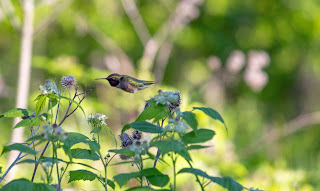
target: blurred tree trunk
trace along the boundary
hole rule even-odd
[[[22,31],[21,38],[21,45],[20,54],[18,84],[17,94],[16,101],[16,108],[27,108],[28,98],[29,86],[31,70],[32,45],[33,28],[34,10],[34,0],[23,0],[24,18]],[[24,142],[23,138],[24,128],[16,128],[12,132],[11,142]],[[17,167],[13,167],[7,177],[6,182],[11,181],[14,177],[16,170],[17,172]],[[18,154],[18,152],[10,152],[8,162],[9,165],[14,161]],[[18,123],[22,119],[18,118],[14,118],[14,125]]]

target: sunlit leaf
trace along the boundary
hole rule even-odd
[[[159,121],[159,120],[164,118],[168,116],[169,114],[165,107],[164,106],[160,104],[156,104],[155,101],[148,101],[148,102],[150,106],[146,107],[142,113],[140,114],[136,120],[137,121],[143,121],[153,119],[155,121]]]
[[[41,120],[39,117],[29,117],[31,118],[27,118],[22,120],[17,124],[13,127],[15,128],[22,127],[31,127],[40,125],[42,121]]]
[[[97,178],[97,175],[96,174],[86,170],[77,170],[75,171],[70,171],[69,174],[69,179],[68,183],[72,182],[73,181],[82,180],[87,181],[85,180],[92,181],[96,178]]]
[[[5,117],[24,117],[29,116],[33,114],[34,114],[34,112],[26,109],[16,108],[11,110],[10,110],[0,115],[0,118]]]
[[[44,107],[46,102],[47,97],[45,95],[41,95],[43,96],[40,96],[37,102],[36,107],[36,116],[38,116],[40,114]]]

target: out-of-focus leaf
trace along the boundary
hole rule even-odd
[[[131,157],[135,155],[136,154],[132,151],[130,151],[126,149],[113,149],[108,151],[111,152],[123,155],[130,156]]]
[[[55,191],[57,190],[53,187],[49,185],[41,183],[34,183],[28,180],[24,179],[16,179],[18,180],[14,180],[7,184],[3,187],[0,190],[3,191]]]
[[[93,153],[89,150],[85,149],[81,149],[77,148],[76,149],[72,149],[70,150],[71,152],[72,157],[76,159],[84,159],[95,160],[99,160],[99,156],[95,153]]]
[[[198,176],[201,176],[210,180],[229,190],[230,191],[241,191],[245,188],[243,186],[230,177],[215,177],[207,175],[208,174],[198,169],[190,168],[182,168],[178,173],[178,174],[183,173],[191,173]]]

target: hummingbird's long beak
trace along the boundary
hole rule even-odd
[[[97,80],[106,79],[108,78],[96,78],[98,79],[94,79]]]

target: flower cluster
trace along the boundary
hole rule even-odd
[[[89,115],[88,120],[87,118],[88,123],[92,125],[95,128],[99,128],[103,126],[107,126],[107,125],[105,121],[105,120],[109,118],[105,115],[100,113],[95,113],[97,114],[93,114]]]
[[[66,89],[70,89],[76,86],[77,82],[76,78],[72,75],[67,75],[69,76],[63,76],[61,79],[61,84],[62,86],[68,88]]]
[[[180,94],[179,92],[165,91],[159,90],[157,95],[152,99],[157,102],[155,103],[167,106],[172,109],[176,108],[180,106],[181,99],[180,98]]]
[[[180,117],[176,117],[175,119],[169,119],[169,121],[168,125],[165,126],[165,131],[168,132],[175,132],[180,134],[184,134],[187,131],[188,127],[185,123],[180,120]]]
[[[132,133],[132,137],[131,137],[126,133],[125,132],[120,135],[119,136],[119,137],[121,141],[121,147],[124,148],[128,149],[128,150],[133,152],[137,155],[135,156],[140,156],[146,154],[148,151],[149,146],[147,141],[141,141],[142,135],[141,131],[135,130]],[[120,155],[120,157],[122,160],[126,160],[130,158],[130,157],[124,155]]]
[[[51,83],[51,81],[50,80],[46,80],[45,84],[42,86],[41,84],[39,87],[40,93],[45,95],[50,94],[54,94],[58,95],[58,90],[56,85]]]
[[[48,124],[43,127],[44,129],[45,130],[41,133],[41,137],[46,140],[57,141],[63,141],[67,139],[68,135],[68,133],[64,131],[61,127],[55,124],[51,125],[52,124]]]

